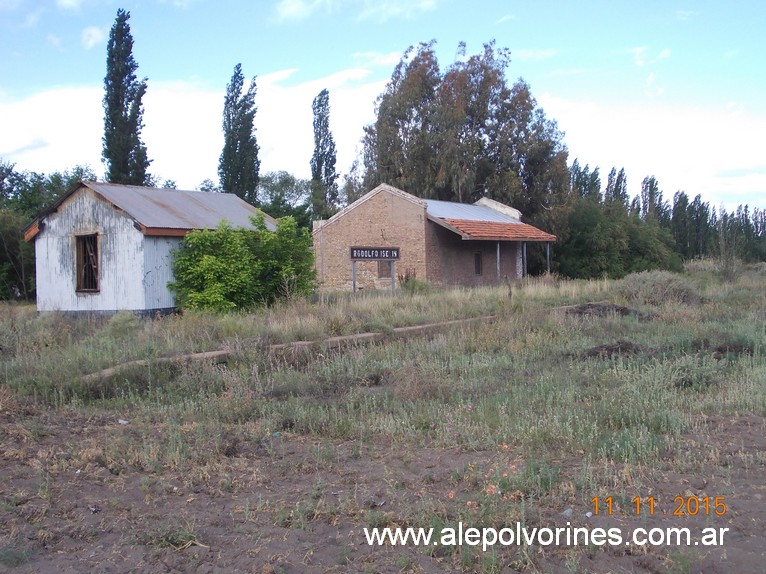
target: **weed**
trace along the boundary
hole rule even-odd
[[[660,306],[669,303],[698,304],[702,301],[700,295],[690,281],[678,274],[666,271],[644,271],[628,275],[617,284],[616,292],[630,303],[641,305]]]
[[[180,550],[188,548],[193,545],[205,546],[198,541],[195,524],[191,521],[185,519],[181,525],[176,522],[160,524],[154,527],[137,530],[134,535],[136,543],[153,547],[156,549],[171,548],[176,550]]]
[[[370,510],[365,513],[365,525],[368,529],[377,528],[383,528],[387,526],[390,522],[390,516],[385,512],[378,510]]]
[[[31,557],[29,551],[12,546],[0,547],[0,564],[8,568],[14,568],[25,564],[30,561]]]

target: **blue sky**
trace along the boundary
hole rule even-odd
[[[668,199],[678,190],[730,208],[740,203],[766,208],[766,158],[762,134],[766,132],[766,41],[761,39],[766,25],[766,6],[759,1],[615,1],[315,0],[0,0],[0,157],[21,169],[48,172],[88,163],[100,175],[106,41],[118,8],[128,9],[139,75],[148,77],[143,137],[153,162],[151,172],[193,190],[206,178],[215,179],[222,142],[221,117],[224,90],[236,63],[241,62],[246,76],[257,76],[256,121],[262,171],[284,170],[307,178],[313,145],[311,101],[322,88],[330,90],[331,128],[338,147],[338,170],[345,173],[359,150],[363,126],[374,119],[374,101],[387,82],[397,61],[408,46],[435,38],[440,65],[444,69],[455,59],[458,42],[466,41],[468,53],[478,52],[489,39],[511,50],[509,82],[523,76],[546,115],[558,122],[573,161],[600,167],[603,182],[612,166],[627,169],[630,195],[638,194],[643,177],[654,174]]]

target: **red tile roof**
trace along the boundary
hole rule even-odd
[[[474,240],[513,241],[551,242],[556,240],[556,236],[542,231],[528,224],[520,223],[508,223],[445,218],[441,220],[459,231],[465,239]]]

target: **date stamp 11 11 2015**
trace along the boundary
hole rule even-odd
[[[591,503],[593,507],[593,515],[633,515],[637,516],[646,515],[651,516],[656,514],[670,516],[725,516],[728,510],[725,497],[721,496],[712,497],[682,496],[673,497],[672,504],[664,504],[658,499],[654,497],[635,497],[627,503],[621,504],[611,496],[591,498]]]

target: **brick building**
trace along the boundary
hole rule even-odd
[[[387,184],[381,184],[367,194],[327,220],[314,222],[313,238],[318,278],[323,288],[343,290],[357,289],[391,289],[397,275],[407,272],[438,286],[470,286],[491,285],[526,275],[526,242],[553,242],[557,238],[521,221],[521,213],[515,209],[484,197],[474,204],[467,204],[421,199]]]

